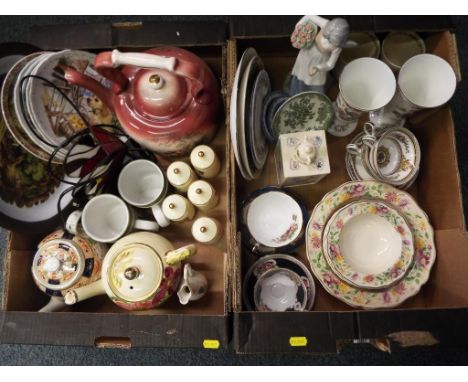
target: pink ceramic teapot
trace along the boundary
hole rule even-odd
[[[207,142],[213,137],[217,127],[220,101],[218,85],[215,76],[206,63],[193,53],[183,49],[165,46],[151,49],[143,53],[125,53],[115,50],[98,54],[95,60],[95,68],[103,76],[112,82],[111,89],[102,86],[99,82],[68,67],[64,67],[65,77],[69,83],[83,87],[91,91],[115,112],[122,127],[128,135],[143,146],[154,152],[167,156],[177,156],[189,153],[192,148],[201,142]],[[117,68],[124,65],[121,69]]]

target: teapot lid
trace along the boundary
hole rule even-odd
[[[125,246],[115,253],[110,260],[109,267],[107,271],[107,282],[111,290],[119,300],[127,302],[140,302],[152,298],[154,294],[161,284],[163,272],[163,263],[159,254],[151,246],[141,243],[133,243]]]
[[[67,289],[74,285],[81,277],[84,271],[85,265],[85,257],[80,247],[72,241],[67,239],[56,239],[51,240],[40,246],[35,255],[32,268],[33,276],[36,282],[48,289],[56,291]]]

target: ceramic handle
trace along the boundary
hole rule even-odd
[[[158,223],[152,221],[136,219],[134,225],[134,229],[144,231],[151,231],[156,232],[158,231],[160,227],[159,227]]]
[[[123,53],[116,49],[112,51],[112,62],[115,67],[123,65],[129,65],[142,67],[147,68],[151,68],[164,69],[170,71],[174,71],[176,63],[176,58],[172,57],[168,58],[152,54],[144,53]]]
[[[169,265],[174,265],[179,263],[196,254],[197,250],[196,246],[192,244],[172,251],[169,251],[166,255],[166,263]]]

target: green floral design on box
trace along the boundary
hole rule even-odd
[[[369,309],[394,307],[418,293],[422,285],[428,280],[431,269],[435,261],[436,255],[433,230],[429,223],[427,216],[410,195],[386,184],[374,181],[364,181],[360,182],[348,182],[326,195],[313,211],[306,232],[307,255],[313,272],[325,289],[332,295],[351,306]],[[415,250],[413,262],[406,276],[400,281],[387,289],[381,290],[369,290],[357,288],[344,282],[335,275],[323,255],[321,237],[324,225],[335,210],[349,202],[360,198],[379,199],[389,203],[403,213],[413,231]]]
[[[327,130],[333,122],[334,116],[334,112],[332,103],[325,95],[314,92],[303,92],[289,99],[282,105],[276,114],[273,121],[273,130],[277,137],[282,134],[304,131],[319,130]]]
[[[414,253],[414,244],[411,230],[403,217],[394,209],[387,204],[377,201],[361,201],[363,202],[354,203],[339,210],[331,222],[327,226],[330,230],[326,233],[326,238],[328,250],[324,254],[328,263],[334,272],[357,287],[376,288],[386,287],[402,278],[406,273],[411,265]],[[347,264],[341,253],[339,243],[340,233],[344,226],[351,218],[361,214],[370,214],[379,216],[385,219],[392,225],[401,237],[402,243],[402,251],[400,257],[396,263],[385,271],[378,274],[363,274],[355,271]]]

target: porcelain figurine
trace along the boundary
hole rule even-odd
[[[329,71],[333,70],[341,52],[343,47],[351,47],[356,45],[353,41],[348,41],[349,31],[349,24],[345,19],[339,18],[328,20],[319,16],[304,16],[296,25],[295,30],[291,37],[292,45],[300,50],[293,68],[289,85],[289,92],[291,96],[304,91],[313,91],[324,93],[327,80],[327,75]]]
[[[64,67],[65,77],[69,83],[86,88],[95,94],[110,108],[114,111],[124,131],[132,138],[146,148],[162,155],[171,156],[179,156],[190,153],[191,149],[200,143],[210,141],[214,135],[218,124],[220,93],[216,77],[206,63],[196,55],[186,50],[168,46],[163,46],[140,53],[122,53],[117,50],[99,53],[95,60],[95,69],[112,83],[112,88],[108,89],[93,79],[78,72],[69,67]]]
[[[101,264],[107,249],[105,245],[94,242],[90,239],[69,233],[62,230],[58,230],[47,236],[40,242],[32,264],[32,272],[33,278],[37,286],[45,293],[51,297],[50,302],[39,311],[42,312],[52,312],[60,310],[65,307],[64,298],[65,294],[71,290],[82,287],[98,280],[101,276]]]
[[[205,295],[207,291],[208,283],[206,277],[200,272],[196,271],[192,268],[190,264],[185,264],[183,274],[183,279],[181,284],[177,293],[179,300],[182,305],[185,305],[189,303],[189,301],[196,301],[200,299]]]
[[[172,244],[166,239],[160,235],[146,232],[138,232],[127,236],[119,240],[111,247],[104,260],[102,270],[102,278],[86,286],[69,291],[65,296],[65,304],[72,305],[89,298],[99,295],[107,294],[116,305],[127,310],[141,310],[150,309],[160,306],[176,292],[181,278],[181,262],[196,253],[196,247],[191,245],[175,250]]]

